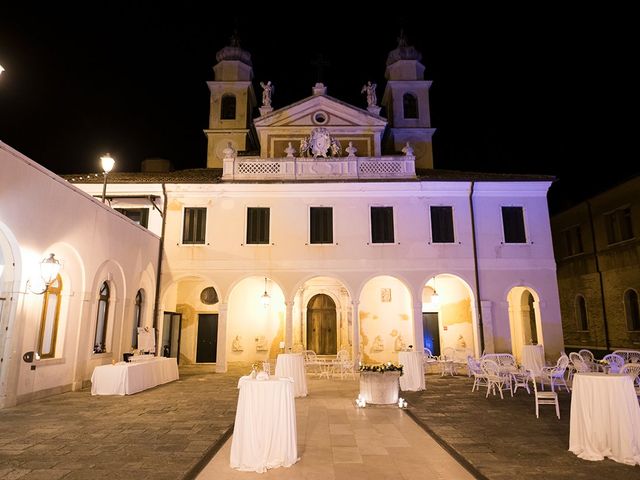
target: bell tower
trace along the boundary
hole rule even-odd
[[[420,63],[422,56],[413,46],[409,46],[406,38],[401,30],[397,48],[388,54],[385,76],[387,83],[382,101],[382,106],[386,107],[389,124],[389,134],[386,140],[386,149],[399,153],[408,141],[414,150],[416,168],[433,168],[432,139],[435,129],[431,127],[429,104],[429,88],[433,82],[424,80],[425,66]]]
[[[207,168],[222,168],[224,155],[223,150],[230,144],[235,151],[244,151],[252,147],[251,114],[256,104],[255,95],[251,81],[253,77],[251,54],[240,47],[239,40],[235,32],[229,45],[217,52],[216,56],[217,64],[213,67],[214,73],[214,81],[207,82],[210,92],[210,105],[209,128],[204,131],[208,139],[207,158]]]

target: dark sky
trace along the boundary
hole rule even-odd
[[[259,81],[271,80],[276,87],[273,102],[276,109],[310,95],[317,73],[311,63],[320,53],[331,63],[322,76],[330,95],[363,108],[367,105],[360,89],[368,79],[378,83],[378,98],[382,99],[386,55],[396,47],[399,30],[403,27],[410,43],[422,52],[427,78],[432,80],[431,107],[436,168],[496,172],[550,174],[558,178],[550,197],[554,208],[594,193],[638,173],[637,154],[623,148],[627,138],[637,137],[633,124],[624,118],[636,114],[637,69],[637,35],[630,12],[559,11],[557,4],[535,4],[520,12],[507,9],[492,11],[484,4],[472,10],[455,3],[453,11],[443,11],[428,3],[420,5],[430,13],[419,15],[406,10],[394,14],[357,5],[360,12],[350,17],[323,3],[301,3],[297,13],[287,13],[275,4],[264,4],[265,18],[249,7],[234,11],[217,11],[213,3],[181,2],[181,6],[161,7],[145,2],[131,2],[125,6],[113,1],[16,9],[3,7],[0,13],[0,63],[7,69],[0,78],[0,139],[56,173],[99,172],[99,156],[108,151],[117,159],[117,171],[136,171],[145,157],[169,158],[177,169],[206,167],[206,141],[202,130],[207,127],[209,94],[205,81],[212,80],[215,57],[237,26],[242,46],[252,54],[256,94],[260,97]]]

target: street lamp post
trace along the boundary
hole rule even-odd
[[[104,178],[102,198],[102,203],[105,203],[106,196],[107,176],[112,169],[115,163],[115,161],[108,153],[100,158],[103,170],[103,174]]]

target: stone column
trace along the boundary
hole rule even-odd
[[[484,349],[486,353],[495,353],[494,335],[493,328],[492,301],[485,300],[480,302],[482,311],[483,332],[484,340]]]
[[[359,300],[352,300],[352,325],[353,329],[352,340],[353,343],[352,348],[352,352],[354,364],[356,367],[359,360],[360,353],[359,324]]]
[[[414,340],[413,338],[414,351],[422,352],[424,348],[424,334],[423,330],[422,307],[422,298],[420,297],[419,301],[414,302],[413,308],[414,326]]]
[[[285,317],[285,342],[287,349],[292,348],[293,344],[293,316],[292,314],[294,302],[290,301],[285,303],[286,310]]]
[[[216,373],[223,373],[227,371],[227,355],[226,344],[227,322],[227,312],[228,304],[220,302],[218,306],[218,327],[217,344],[216,367]]]

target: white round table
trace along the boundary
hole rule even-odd
[[[295,397],[304,397],[308,395],[307,387],[304,363],[304,356],[300,353],[290,354],[279,354],[276,361],[275,375],[278,377],[290,377],[294,382],[294,393]]]
[[[424,357],[423,352],[408,351],[410,352],[398,352],[398,361],[403,367],[403,373],[399,380],[401,390],[406,391],[416,391],[425,390],[425,383],[423,357]]]
[[[631,377],[626,375],[594,372],[590,373],[576,373],[573,378],[570,425],[569,450],[582,459],[596,461],[608,457],[615,461],[631,465],[640,464],[640,409]]]
[[[536,345],[524,345],[522,348],[522,363],[524,367],[532,372],[535,377],[539,377],[542,369],[545,366],[544,349],[543,345],[540,344]]]

